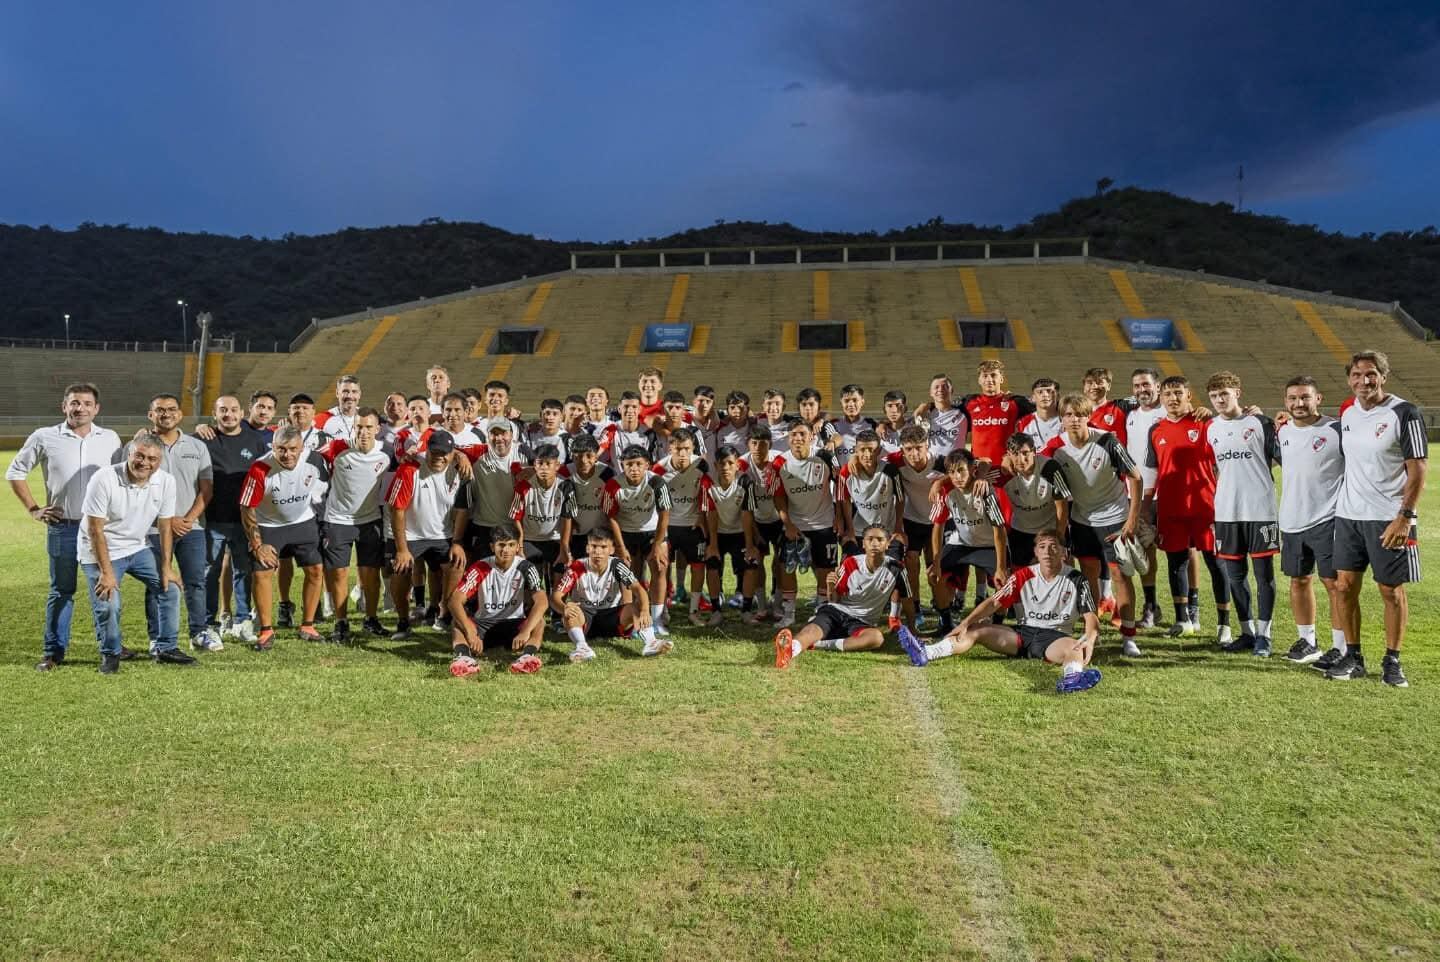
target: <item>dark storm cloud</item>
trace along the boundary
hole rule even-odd
[[[1235,165],[1294,167],[1380,117],[1440,101],[1440,3],[1321,0],[1309,3],[1199,2],[947,2],[940,0],[835,3],[797,24],[789,44],[812,71],[817,85],[848,92],[847,112],[858,149],[924,168],[954,167],[976,187],[1031,177],[1030,192],[1064,172],[1072,186],[1105,174],[1152,184],[1184,182],[1224,168],[1232,177]]]

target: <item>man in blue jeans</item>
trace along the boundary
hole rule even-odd
[[[86,486],[98,469],[110,465],[112,456],[121,446],[117,433],[92,423],[100,409],[98,390],[92,383],[74,383],[66,388],[62,397],[63,423],[32,432],[5,472],[11,487],[31,518],[47,526],[50,588],[45,607],[42,660],[36,666],[38,671],[49,672],[64,662],[68,648],[74,594],[77,583],[77,541]],[[37,465],[42,469],[46,491],[45,504],[38,504],[30,489],[27,476]],[[121,658],[135,657],[134,653],[121,648]]]
[[[229,550],[234,590],[235,614],[229,636],[249,643],[255,640],[249,601],[248,576],[253,567],[240,517],[239,496],[251,464],[270,450],[270,434],[256,429],[251,422],[244,419],[240,399],[232,395],[222,395],[215,401],[213,426],[196,428],[196,436],[204,436],[212,466],[212,495],[205,509],[205,533],[207,546],[206,625],[208,631],[220,634],[221,577],[225,552]],[[211,650],[220,650],[212,644]]]
[[[193,664],[195,660],[177,647],[178,595],[171,574],[172,525],[175,515],[176,489],[174,479],[160,468],[165,452],[165,443],[147,432],[129,444],[125,462],[96,471],[86,488],[82,510],[84,518],[77,540],[77,554],[93,595],[92,606],[96,636],[101,650],[100,674],[117,674],[122,654],[120,579],[127,573],[144,584],[148,595],[156,596],[157,620],[154,658],[158,663]],[[152,526],[158,531],[160,549],[158,562],[148,545],[148,533]]]

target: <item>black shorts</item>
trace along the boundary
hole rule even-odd
[[[1215,521],[1214,527],[1217,556],[1223,559],[1236,560],[1246,557],[1269,557],[1281,552],[1278,522],[1225,522]]]
[[[461,545],[466,553],[467,561],[472,562],[491,555],[491,537],[494,527],[484,527],[473,525],[468,525],[461,540]]]
[[[569,549],[572,560],[583,560],[587,558],[588,533],[584,534],[572,535],[569,541]]]
[[[1288,577],[1307,577],[1317,570],[1322,579],[1334,579],[1336,572],[1333,557],[1335,542],[1335,524],[1333,518],[1299,532],[1281,532],[1281,572]]]
[[[848,614],[832,604],[822,604],[809,622],[821,628],[823,638],[845,638],[852,637],[864,630],[874,627]]]
[[[841,551],[844,558],[853,557],[865,554],[864,549],[857,538],[851,537],[841,543]]]
[[[943,548],[940,560],[940,570],[945,574],[958,574],[968,567],[980,568],[992,576],[995,572],[997,563],[995,548],[950,544]]]
[[[1421,581],[1416,527],[1412,522],[1405,547],[1397,549],[1384,548],[1380,539],[1389,522],[1338,518],[1334,520],[1335,537],[1333,555],[1334,568],[1338,571],[1363,571],[1369,568],[1378,584],[1390,586]]]
[[[1069,636],[1067,632],[1049,628],[1020,625],[1015,628],[1018,638],[1017,651],[1015,657],[1039,660],[1045,659],[1047,649],[1055,640]]]
[[[761,557],[768,555],[772,546],[777,546],[784,540],[784,528],[783,523],[777,520],[772,522],[755,522],[756,545]]]
[[[1074,556],[1079,559],[1102,560],[1109,564],[1119,564],[1110,536],[1117,534],[1124,528],[1123,523],[1089,525],[1070,520],[1070,534],[1071,550]]]
[[[525,620],[523,618],[482,622],[476,621],[475,626],[481,640],[483,650],[500,649],[511,650],[513,642]]]
[[[417,540],[407,539],[407,545],[416,567],[425,566],[433,570],[437,570],[449,563],[450,542],[442,540]],[[385,554],[386,560],[393,563],[396,553],[396,546],[394,540],[387,540],[385,544]]]
[[[677,559],[683,554],[688,564],[703,564],[707,539],[706,533],[696,526],[669,526],[668,531],[671,559]]]
[[[291,559],[302,567],[309,567],[323,564],[319,523],[313,519],[288,525],[271,527],[261,526],[260,533],[262,543],[275,549],[278,559]]]
[[[811,531],[801,531],[800,536],[809,543],[812,569],[832,570],[838,567],[840,558],[838,539],[832,527]]]
[[[743,533],[726,533],[722,532],[717,534],[717,551],[723,564],[724,559],[729,558],[735,578],[740,579],[744,573],[755,566],[746,560],[744,555],[745,537]]]
[[[322,554],[324,566],[328,569],[349,568],[353,547],[356,559],[361,568],[379,568],[385,564],[385,544],[382,521],[378,519],[358,525],[353,525],[331,522],[324,526]]]
[[[524,557],[538,568],[542,574],[546,574],[552,570],[559,553],[560,544],[559,540],[525,540],[524,545]]]
[[[620,616],[622,608],[616,607],[591,611],[585,610],[585,631],[587,639],[604,638],[615,638],[621,636]]]
[[[1031,533],[1016,530],[1007,528],[1007,538],[1008,560],[1011,568],[1026,566],[1035,562],[1035,555],[1034,551],[1036,535]]]
[[[908,519],[903,519],[903,529],[907,539],[909,552],[918,553],[928,551],[931,543],[933,528],[931,524],[912,521]]]
[[[631,556],[631,568],[636,572],[638,577],[642,563],[648,559],[653,549],[655,532],[651,531],[641,532],[621,532],[624,546]]]

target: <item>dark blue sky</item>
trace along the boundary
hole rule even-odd
[[[1336,0],[1263,4],[1233,0],[1070,3],[918,0],[758,3],[417,2],[83,3],[10,3],[0,26],[0,222],[70,226],[86,221],[275,236],[445,217],[565,239],[630,239],[730,219],[789,220],[808,228],[861,229],[901,226],[932,218],[1010,225],[1092,188],[1097,177],[1233,202],[1236,166],[1244,163],[1246,206],[1348,232],[1423,227],[1440,219],[1440,3]]]

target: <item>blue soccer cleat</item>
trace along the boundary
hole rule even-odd
[[[1069,694],[1088,690],[1098,685],[1101,680],[1101,673],[1098,669],[1088,668],[1079,672],[1062,676],[1057,682],[1056,689],[1058,694]]]
[[[912,665],[916,667],[925,667],[929,661],[924,645],[907,626],[902,625],[897,632],[897,636],[902,648],[909,658]]]

